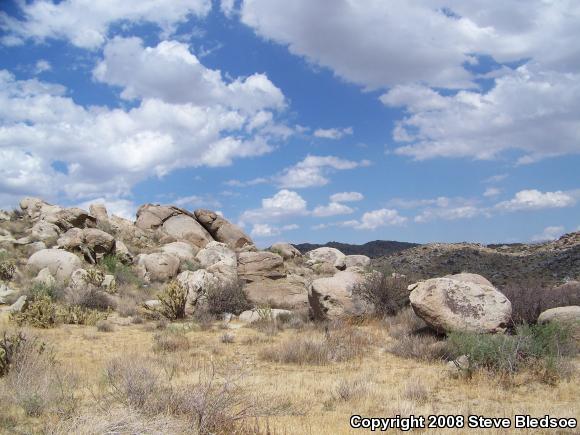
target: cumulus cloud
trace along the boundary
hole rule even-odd
[[[579,69],[580,59],[572,41],[580,39],[580,5],[569,1],[548,2],[541,0],[532,0],[523,8],[515,2],[495,1],[430,0],[410,2],[406,0],[354,2],[343,0],[328,2],[269,0],[244,0],[241,10],[241,20],[263,37],[287,46],[290,52],[303,57],[316,64],[327,67],[340,77],[368,88],[385,88],[402,84],[423,83],[432,87],[463,88],[473,86],[473,75],[465,65],[477,63],[476,54],[489,55],[500,62],[515,61],[532,58],[545,64],[548,68],[561,71],[568,68]]]
[[[129,194],[133,185],[153,175],[162,176],[177,168],[230,165],[237,158],[261,155],[274,149],[270,142],[283,139],[272,133],[268,123],[248,131],[247,126],[269,101],[277,107],[280,100],[266,100],[262,92],[247,91],[254,86],[245,87],[250,78],[225,84],[218,73],[213,75],[217,80],[214,84],[217,89],[231,89],[230,93],[215,99],[176,102],[171,99],[171,94],[155,93],[156,83],[151,82],[151,93],[135,91],[133,95],[143,98],[130,109],[111,109],[104,107],[83,107],[66,95],[67,91],[63,86],[35,80],[18,80],[8,71],[0,70],[0,189],[7,195],[32,194],[52,199],[59,195],[74,199],[102,196],[119,197]],[[137,91],[144,76],[135,73],[133,82],[126,78],[126,87]],[[130,45],[139,55],[148,50],[142,47],[139,41],[131,38]],[[188,59],[177,56],[172,59],[174,69],[180,70]],[[213,84],[200,81],[196,84],[201,95]],[[179,43],[170,43],[182,55],[186,56]],[[172,75],[170,63],[164,65],[166,74]],[[216,73],[197,65],[207,74]],[[151,48],[152,53],[159,51],[159,46]],[[115,39],[112,44],[127,42]],[[258,85],[256,89],[271,89]]]
[[[542,233],[533,236],[531,240],[535,242],[542,242],[555,240],[559,238],[563,234],[565,230],[563,226],[549,226],[544,229]]]
[[[449,220],[466,219],[472,218],[480,215],[486,213],[485,210],[474,206],[458,206],[460,207],[440,208],[429,208],[423,211],[413,219],[418,223],[422,223],[437,219]]]
[[[202,65],[196,56],[189,51],[188,45],[178,41],[163,41],[154,47],[144,47],[141,39],[135,37],[129,38],[121,38],[117,37],[107,43],[104,49],[104,58],[94,69],[94,77],[99,81],[122,88],[121,97],[128,100],[142,98],[156,98],[172,104],[221,105],[235,109],[241,109],[256,115],[251,121],[250,130],[271,122],[272,116],[270,112],[262,112],[261,109],[281,109],[285,105],[283,93],[263,74],[254,74],[244,79],[239,78],[229,83],[225,82],[220,71],[209,69]]]
[[[235,4],[235,0],[221,0],[220,3],[220,9],[225,16],[229,18],[230,18],[236,13]]]
[[[51,66],[50,62],[44,59],[41,59],[36,62],[34,69],[34,73],[38,75],[39,74],[52,70],[52,66]]]
[[[318,129],[314,131],[314,136],[320,138],[335,140],[341,139],[343,137],[347,135],[353,135],[353,130],[351,126],[347,128],[342,128]]]
[[[380,227],[389,226],[396,226],[404,224],[407,221],[406,217],[399,215],[398,211],[393,209],[386,209],[384,208],[364,213],[360,220],[352,220],[340,223],[340,226],[352,227],[358,230],[374,230]]]
[[[135,220],[138,207],[133,201],[127,199],[117,198],[106,198],[100,197],[76,204],[75,206],[85,210],[89,210],[91,204],[101,204],[105,205],[109,216],[115,215],[130,220]]]
[[[330,196],[330,200],[333,202],[353,202],[360,201],[364,199],[364,195],[358,192],[340,192]]]
[[[494,197],[498,196],[501,192],[501,189],[493,187],[489,187],[484,191],[483,196],[488,198],[490,197]]]
[[[346,205],[336,202],[331,202],[325,206],[319,206],[315,208],[312,212],[313,216],[320,217],[326,217],[340,215],[350,214],[354,212],[354,209]]]
[[[291,188],[303,188],[315,186],[322,186],[328,184],[329,180],[327,176],[328,173],[339,170],[348,170],[371,165],[368,160],[354,161],[340,158],[333,156],[318,156],[308,155],[305,159],[295,165],[285,169],[281,174],[274,177],[275,182],[282,187]]]
[[[283,232],[295,230],[299,228],[299,226],[295,224],[291,224],[280,227],[274,225],[268,224],[254,224],[251,231],[251,235],[254,237],[272,237],[277,236],[283,233]]]
[[[573,206],[577,203],[579,195],[578,191],[568,192],[559,191],[551,192],[544,192],[534,189],[518,191],[511,200],[500,202],[494,207],[499,210],[512,212],[517,211],[536,210],[552,208],[563,208]]]
[[[382,102],[390,106],[404,106],[408,112],[408,116],[397,123],[392,137],[400,144],[394,152],[421,160],[437,157],[468,157],[478,159],[491,159],[508,150],[517,150],[523,154],[519,163],[529,163],[546,157],[580,153],[580,143],[577,138],[580,131],[580,74],[542,71],[537,65],[526,65],[497,78],[494,87],[487,92],[471,91],[461,91],[453,95],[444,96],[421,86],[397,86],[382,96]]]
[[[290,217],[303,216],[308,214],[307,203],[298,193],[290,190],[282,189],[271,197],[262,199],[262,204],[261,208],[248,210],[242,213],[240,220],[242,224],[251,223],[261,223],[281,220]]]
[[[14,18],[0,11],[0,27],[5,33],[3,44],[14,45],[21,44],[30,39],[40,42],[50,39],[64,39],[79,47],[93,49],[99,47],[106,41],[108,32],[112,25],[122,22],[151,23],[156,24],[166,36],[174,32],[177,25],[186,21],[192,16],[205,17],[211,9],[211,0],[176,0],[169,2],[161,0],[139,0],[105,1],[67,0],[56,3],[50,0],[37,0],[30,2],[17,2],[23,19]]]

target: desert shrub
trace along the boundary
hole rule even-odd
[[[54,411],[62,415],[68,415],[74,410],[76,401],[74,390],[76,383],[76,377],[62,368],[55,359],[53,353],[35,339],[26,339],[14,355],[10,370],[5,377],[5,384],[8,391],[8,400],[22,408],[27,416],[37,416],[43,414],[46,410]]]
[[[112,332],[115,330],[114,325],[110,322],[106,320],[98,320],[95,325],[97,329],[97,331],[102,332]]]
[[[550,382],[558,379],[564,374],[565,358],[577,354],[577,348],[569,327],[554,322],[549,324],[541,325],[521,325],[517,327],[513,335],[499,334],[480,334],[457,332],[449,334],[448,341],[449,354],[454,358],[464,355],[468,356],[470,372],[477,369],[485,369],[495,373],[511,375],[526,369],[540,373],[542,380]]]
[[[135,409],[143,409],[160,388],[161,384],[159,373],[146,361],[133,355],[132,357],[121,357],[111,360],[107,365],[105,369],[105,375],[109,396],[113,400]]]
[[[101,264],[108,273],[114,275],[116,281],[118,285],[132,284],[137,285],[141,285],[141,279],[137,276],[133,270],[130,265],[125,264],[114,254],[110,254],[104,256],[101,261]]]
[[[235,337],[233,334],[229,333],[225,333],[220,337],[220,341],[225,344],[229,344],[234,343],[235,339]]]
[[[423,361],[434,361],[446,358],[448,353],[447,349],[446,342],[432,335],[424,334],[412,334],[402,336],[387,347],[387,351],[399,357],[409,359],[417,359]]]
[[[375,271],[366,275],[364,281],[353,289],[353,294],[357,295],[364,301],[374,306],[377,314],[382,316],[387,315],[393,315],[409,304],[409,292],[407,288],[410,283],[407,278],[390,276],[383,272]]]
[[[24,344],[26,340],[26,336],[21,332],[10,334],[5,331],[1,340],[0,341],[0,377],[1,377],[7,374],[14,360],[15,355],[17,354],[19,350]]]
[[[251,305],[244,290],[244,283],[241,281],[235,281],[233,282],[224,282],[207,289],[207,308],[210,313],[216,315],[226,313],[230,313],[238,315],[242,312],[251,308]]]
[[[115,303],[111,296],[100,288],[90,284],[85,287],[77,289],[72,289],[66,293],[66,300],[69,305],[76,306],[91,310],[97,310],[104,311],[116,308],[115,307]]]
[[[410,381],[406,383],[402,391],[402,397],[409,400],[416,402],[420,404],[427,402],[429,395],[429,391],[419,380],[415,379]]]
[[[369,385],[370,383],[367,379],[361,378],[351,380],[347,379],[341,379],[336,386],[334,392],[334,396],[339,400],[348,402],[348,401],[362,397],[368,394],[369,390]]]
[[[49,285],[42,283],[34,283],[25,290],[24,294],[30,299],[35,299],[45,297],[49,298],[52,301],[58,301],[63,300],[65,296],[65,292],[63,288],[57,285]]]
[[[153,348],[153,352],[174,352],[188,350],[191,344],[188,338],[182,330],[167,330],[156,334],[153,338],[154,343]]]
[[[214,321],[216,320],[216,316],[210,313],[207,307],[201,306],[198,305],[195,310],[193,316],[193,320],[202,330],[206,330],[210,329],[213,325]]]
[[[185,317],[185,311],[187,300],[187,289],[177,281],[173,280],[166,285],[163,290],[158,296],[158,298],[162,305],[161,313],[168,319],[171,320],[181,319]]]
[[[362,331],[351,327],[346,327],[342,329],[330,330],[323,334],[304,337],[294,337],[280,344],[264,350],[260,355],[262,359],[282,363],[304,365],[324,365],[335,362],[342,362],[362,357],[373,342],[373,338]]]
[[[13,279],[16,271],[16,268],[13,260],[8,260],[10,259],[2,258],[5,256],[0,256],[0,280],[9,281]]]
[[[540,314],[547,309],[564,306],[576,305],[580,305],[580,284],[569,283],[556,288],[544,287],[533,281],[514,281],[507,284],[500,289],[505,296],[510,300],[512,307],[512,326],[523,324],[535,324]]]

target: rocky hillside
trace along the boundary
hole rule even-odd
[[[501,286],[513,281],[528,282],[550,286],[560,284],[567,280],[578,279],[580,275],[580,231],[562,236],[556,241],[538,244],[484,245],[466,243],[446,244],[438,243],[419,246],[373,260],[375,266],[392,270],[424,279],[467,271],[485,276],[495,285]]]
[[[302,254],[321,247],[331,247],[339,250],[347,255],[364,255],[372,258],[376,258],[389,255],[414,247],[419,246],[419,244],[413,243],[393,241],[376,240],[361,245],[341,243],[332,241],[325,244],[313,244],[309,243],[295,244],[294,245]]]

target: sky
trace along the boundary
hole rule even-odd
[[[85,207],[94,202],[106,202],[109,212],[133,219],[138,206],[145,203],[173,204],[188,209],[209,208],[240,225],[263,247],[278,241],[323,243],[329,241],[360,243],[377,240],[501,243],[546,241],[580,228],[580,3],[576,0],[315,0],[115,0],[9,1],[0,1],[0,208],[11,209],[25,196],[35,196],[60,205]]]

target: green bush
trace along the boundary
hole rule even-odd
[[[117,285],[130,284],[134,284],[138,285],[141,284],[141,281],[130,266],[125,264],[114,254],[105,255],[101,261],[102,266],[104,267],[107,273],[114,275]]]
[[[158,298],[162,305],[162,313],[167,319],[172,320],[181,319],[185,317],[185,311],[187,299],[187,289],[177,281],[173,280],[165,286],[164,290],[158,297]]]
[[[469,359],[469,372],[481,368],[501,374],[512,375],[525,369],[542,372],[543,380],[550,381],[558,379],[563,373],[565,358],[577,354],[577,349],[569,327],[556,323],[541,325],[523,325],[516,327],[514,335],[506,335],[500,334],[494,335],[457,332],[448,335],[448,349],[451,356],[455,359],[461,355],[467,355]]]
[[[14,358],[18,351],[24,343],[26,339],[23,333],[8,334],[7,332],[4,332],[2,339],[0,341],[0,377],[5,376],[8,372],[13,362]]]
[[[11,260],[0,260],[0,280],[7,281],[9,281],[13,279],[15,274],[16,268],[14,262]]]

